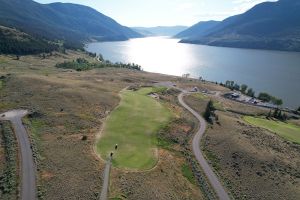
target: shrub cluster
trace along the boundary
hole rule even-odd
[[[272,110],[271,109],[267,116],[267,119],[270,119],[272,117],[281,121],[285,121],[289,118],[288,117],[285,113],[281,113],[283,112],[279,109],[277,107],[272,114]]]
[[[208,183],[199,163],[195,159],[190,147],[189,141],[193,131],[194,131],[196,127],[194,123],[185,120],[185,119],[180,118],[178,119],[174,119],[170,124],[163,128],[159,131],[157,136],[158,140],[158,145],[163,148],[170,150],[172,150],[172,145],[175,144],[179,144],[182,148],[178,151],[185,157],[186,161],[186,165],[190,167],[191,167],[193,173],[193,177],[203,193],[205,195],[206,199],[213,200],[211,199],[216,199],[216,197],[211,187]],[[188,123],[192,128],[187,136],[186,134],[185,137],[181,139],[176,136],[177,135],[168,134],[166,133],[170,133],[171,126],[172,122],[174,124]]]
[[[192,170],[197,182],[206,198],[206,199],[211,200],[216,199],[216,197],[210,186],[207,181],[205,176],[202,171],[201,168],[198,163],[193,157],[194,157],[189,149],[186,149],[183,153],[187,161],[192,168]]]
[[[13,133],[11,128],[9,122],[1,122],[0,126],[3,140],[3,142],[5,149],[5,154],[6,166],[4,170],[3,174],[0,175],[0,190],[3,195],[8,194],[12,194],[17,188],[17,147],[16,140],[14,137],[14,133]]]

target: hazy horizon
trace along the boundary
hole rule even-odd
[[[84,1],[80,0],[35,0],[36,2],[43,3],[63,2],[64,3],[74,3],[89,6],[114,19],[123,25],[131,27],[145,27],[168,26],[190,26],[200,21],[216,20],[220,21],[230,16],[242,13],[259,3],[268,1],[266,0],[200,0],[181,0],[165,1],[157,0],[142,2],[138,0],[128,0],[125,2],[120,0],[108,1],[102,1],[104,0],[96,1],[88,0]],[[277,1],[275,0],[267,0],[270,1]]]

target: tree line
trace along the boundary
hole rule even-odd
[[[75,60],[69,62],[65,62],[57,64],[56,65],[57,68],[69,69],[73,69],[77,71],[85,71],[93,69],[102,68],[112,67],[113,68],[123,68],[140,71],[142,70],[141,66],[136,64],[132,63],[125,64],[120,62],[116,63],[113,63],[107,60],[104,60],[102,56],[99,56],[98,58],[100,62],[94,62],[92,63],[87,60],[84,58],[78,58]]]
[[[240,91],[241,93],[254,98],[257,98],[265,102],[270,102],[274,104],[279,106],[283,104],[283,103],[282,99],[280,99],[269,94],[265,92],[263,92],[259,93],[257,97],[256,97],[255,92],[253,89],[248,87],[249,86],[245,84],[239,85],[240,84],[233,82],[235,81],[229,81],[229,80],[224,83],[226,84],[220,83],[220,85],[221,85],[228,88],[232,90]]]

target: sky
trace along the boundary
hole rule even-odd
[[[65,2],[80,4],[89,6],[110,17],[111,17],[123,25],[132,27],[137,26],[149,27],[158,26],[166,26],[183,25],[190,26],[200,21],[215,20],[222,20],[230,16],[242,13],[259,3],[263,2],[267,0],[35,0],[40,3]],[[277,1],[275,0],[269,0],[267,1]]]

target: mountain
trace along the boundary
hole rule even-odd
[[[203,36],[209,33],[209,29],[210,30],[218,24],[220,23],[217,21],[202,21],[204,22],[200,22],[181,32],[174,36],[177,38],[183,38],[181,39],[195,37],[199,36]]]
[[[50,52],[59,49],[59,46],[49,41],[44,40],[36,38],[33,37],[29,35],[18,30],[6,27],[0,26],[0,54],[14,54],[19,55],[30,54],[34,54],[46,52]]]
[[[259,4],[243,14],[237,15],[226,19],[210,29],[207,34],[201,35],[201,33],[188,38],[183,39],[181,42],[192,43],[216,46],[234,47],[241,48],[266,49],[292,51],[300,51],[300,1],[296,0],[280,0],[276,2],[267,2]]]
[[[155,27],[132,27],[132,29],[141,34],[145,36],[173,36],[184,30],[188,28],[189,27],[183,26],[159,26]]]
[[[121,25],[112,19],[89,7],[75,4],[65,3],[40,4],[31,0],[0,0],[0,25],[17,28],[27,33],[37,36],[49,39],[64,40],[71,44],[76,44],[78,41],[83,42],[94,39],[95,40],[126,40],[135,37],[141,37],[141,35],[127,27]]]

